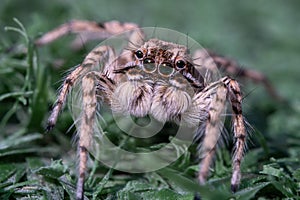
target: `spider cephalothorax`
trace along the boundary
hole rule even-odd
[[[66,77],[51,115],[48,121],[48,129],[52,128],[55,124],[60,111],[70,90],[75,87],[79,88],[77,103],[75,109],[79,109],[79,114],[74,116],[77,125],[79,152],[79,175],[77,187],[77,198],[82,200],[88,152],[93,142],[93,136],[98,130],[97,121],[98,105],[104,102],[109,106],[113,113],[143,117],[149,115],[161,122],[174,121],[179,124],[184,124],[190,127],[202,127],[203,137],[200,150],[202,155],[198,177],[199,182],[203,185],[208,175],[209,169],[221,131],[226,102],[230,102],[232,110],[233,134],[235,145],[233,157],[233,172],[231,181],[232,191],[237,190],[241,177],[240,166],[245,146],[246,133],[241,104],[242,98],[239,84],[234,80],[228,77],[215,76],[217,67],[224,67],[230,71],[240,71],[236,63],[215,54],[208,52],[196,45],[196,49],[192,52],[189,46],[169,40],[170,34],[175,33],[165,29],[161,30],[168,35],[163,39],[155,37],[147,38],[145,34],[148,29],[139,29],[136,25],[128,23],[121,24],[115,21],[104,23],[100,27],[98,23],[83,21],[74,21],[58,28],[46,34],[35,43],[39,45],[45,44],[69,32],[83,32],[84,41],[88,40],[87,31],[101,39],[124,31],[128,31],[116,37],[127,37],[125,46],[116,45],[116,40],[105,42],[94,49],[87,55],[83,62],[79,65]],[[249,74],[251,79],[256,80],[250,70],[243,70],[244,74]],[[160,28],[153,28],[151,33],[158,32]],[[259,76],[263,81],[267,84],[267,80]],[[114,48],[115,44],[119,49]]]
[[[113,72],[119,74],[118,79],[114,81],[114,86],[113,91],[109,91],[111,94],[110,102],[111,108],[114,112],[131,114],[137,117],[143,117],[147,115],[151,115],[159,121],[163,122],[173,120],[180,118],[183,114],[187,115],[188,110],[193,106],[193,96],[196,91],[200,91],[204,86],[203,79],[194,68],[192,61],[187,52],[187,48],[184,46],[154,39],[151,39],[139,48],[132,50],[133,60],[127,63],[123,66]]]

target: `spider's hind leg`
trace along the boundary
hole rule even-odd
[[[270,95],[280,102],[284,100],[276,90],[270,81],[265,75],[258,71],[252,69],[246,68],[241,67],[238,63],[233,60],[223,56],[217,54],[207,49],[200,49],[202,50],[197,50],[194,57],[197,58],[197,62],[201,62],[200,64],[213,69],[216,67],[221,71],[227,75],[232,77],[236,77],[240,79],[253,81],[255,83],[262,84]]]
[[[210,51],[208,51],[209,56],[213,59],[219,69],[224,71],[226,75],[227,74],[232,77],[238,77],[242,79],[249,80],[253,81],[254,83],[261,84],[263,85],[269,94],[271,96],[275,99],[280,102],[284,100],[276,90],[268,78],[262,73],[258,71],[252,69],[246,68],[241,67],[238,63],[231,59],[221,56]]]
[[[73,20],[63,24],[46,33],[36,40],[35,43],[37,46],[41,46],[46,45],[66,35],[71,34],[77,34],[77,38],[73,41],[72,46],[73,50],[78,50],[82,48],[88,42],[94,40],[101,40],[122,32],[138,28],[137,24],[131,23],[127,23],[129,22],[122,23],[118,21],[111,21],[100,23],[94,21],[78,20]]]

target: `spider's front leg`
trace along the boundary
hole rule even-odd
[[[95,116],[97,104],[95,91],[96,85],[95,76],[95,72],[91,72],[83,77],[82,82],[82,112],[80,118],[78,131],[79,133],[78,149],[79,157],[79,177],[77,182],[76,199],[83,199],[84,187],[84,183],[86,170],[86,166],[88,157],[88,149],[91,145],[93,135],[95,127]]]
[[[209,168],[214,155],[216,150],[216,145],[219,139],[223,126],[222,115],[224,114],[227,94],[227,90],[226,86],[219,81],[212,84],[206,88],[204,92],[210,93],[216,90],[215,94],[211,94],[214,96],[211,101],[208,112],[208,117],[206,122],[205,129],[203,135],[203,139],[200,150],[202,158],[200,165],[200,171],[199,169],[198,179],[200,184],[204,184],[206,180],[209,173]],[[204,130],[199,130],[202,131]]]
[[[242,98],[241,92],[237,81],[234,80],[227,77],[223,77],[219,82],[213,83],[207,88],[207,92],[211,91],[216,90],[213,98],[210,104],[208,112],[208,118],[206,123],[203,142],[201,146],[201,151],[203,158],[200,164],[200,168],[199,172],[198,179],[201,184],[204,184],[209,172],[209,168],[215,152],[217,143],[220,136],[222,132],[223,125],[222,116],[224,114],[226,103],[227,98],[229,98],[231,104],[233,115],[234,136],[235,140],[235,151],[233,161],[233,172],[231,180],[231,188],[234,193],[237,190],[240,183],[241,175],[240,167],[241,161],[243,157],[245,146],[246,130],[242,113],[242,108],[241,104]]]
[[[95,129],[95,117],[97,102],[96,94],[99,89],[105,90],[105,94],[109,94],[109,90],[113,90],[113,81],[109,78],[113,77],[112,73],[115,66],[114,64],[115,56],[113,49],[107,46],[99,46],[89,53],[84,60],[82,64],[75,68],[65,79],[57,99],[56,103],[48,120],[47,130],[53,128],[62,109],[69,92],[74,86],[78,86],[82,92],[82,96],[77,102],[81,109],[81,113],[76,120],[79,139],[78,149],[79,157],[79,176],[77,184],[77,190],[76,195],[77,199],[83,199],[83,194],[84,182],[86,169],[86,165],[88,157],[88,150],[91,146],[92,139]]]
[[[84,188],[85,174],[87,170],[88,150],[92,149],[93,143],[93,135],[97,132],[96,128],[97,96],[98,90],[105,90],[103,94],[112,92],[113,88],[109,85],[114,83],[105,75],[95,71],[93,71],[86,74],[82,79],[81,85],[82,91],[82,111],[79,117],[78,126],[78,131],[79,139],[78,143],[79,163],[79,175],[77,183],[76,196],[77,199],[83,199],[84,192]]]
[[[223,79],[223,80],[228,89],[228,94],[232,109],[233,114],[232,119],[233,117],[233,122],[235,145],[233,161],[233,172],[231,180],[231,189],[235,192],[238,188],[240,181],[241,177],[241,173],[240,169],[241,161],[243,157],[246,144],[245,142],[247,134],[247,133],[243,116],[242,109],[242,97],[240,88],[238,82],[232,79],[226,78]]]
[[[57,121],[59,115],[64,105],[68,94],[70,90],[73,86],[80,76],[86,69],[83,65],[80,65],[74,69],[65,79],[61,88],[58,96],[53,108],[52,109],[51,115],[49,116],[46,129],[49,131],[54,127]]]
[[[51,113],[50,117],[48,118],[47,127],[47,131],[50,131],[55,125],[57,121],[59,115],[66,101],[68,95],[70,91],[73,87],[83,75],[92,70],[97,66],[102,65],[106,62],[110,63],[114,60],[115,54],[112,48],[111,48],[107,46],[99,46],[89,53],[86,57],[82,64],[76,67],[65,79],[62,85],[56,101]],[[113,73],[111,72],[115,69],[113,67],[109,68],[107,67],[103,69],[104,73],[108,74],[108,75]]]

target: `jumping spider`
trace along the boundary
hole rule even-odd
[[[36,45],[45,45],[68,33],[78,33],[78,37],[72,45],[77,49],[81,44],[93,39],[103,39],[121,33],[118,37],[126,37],[126,45],[121,47],[119,51],[107,43],[99,46],[89,52],[82,63],[73,69],[65,79],[63,83],[56,102],[48,121],[48,130],[52,129],[71,89],[76,86],[80,88],[80,113],[77,120],[79,163],[79,175],[77,185],[77,199],[82,199],[84,194],[84,182],[89,148],[92,144],[97,120],[98,105],[104,101],[114,113],[121,113],[138,117],[149,115],[161,122],[172,121],[176,123],[184,122],[187,126],[196,127],[195,134],[201,134],[198,127],[202,126],[203,138],[201,145],[201,153],[204,155],[199,166],[198,180],[201,185],[205,183],[216,148],[216,144],[221,133],[222,116],[224,115],[227,100],[231,104],[233,127],[233,134],[235,144],[232,165],[233,171],[231,181],[231,190],[236,191],[240,183],[241,177],[240,165],[243,157],[247,134],[242,109],[242,97],[240,87],[237,81],[228,77],[218,77],[216,69],[220,68],[234,75],[239,74],[255,81],[262,81],[273,96],[275,93],[270,86],[266,78],[257,72],[240,68],[235,62],[201,48],[191,52],[193,43],[184,45],[170,40],[157,38],[155,32],[160,32],[159,28],[151,29],[153,38],[149,38],[149,31],[140,28],[136,25],[131,23],[121,23],[113,21],[100,24],[93,22],[76,20],[59,27],[47,33],[36,41]]]

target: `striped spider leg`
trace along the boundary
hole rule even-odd
[[[202,142],[200,151],[203,156],[199,167],[200,167],[198,178],[200,184],[204,184],[206,180],[209,173],[209,168],[214,155],[216,150],[216,144],[218,141],[222,130],[222,114],[223,116],[227,99],[231,103],[234,133],[235,146],[235,150],[233,158],[233,172],[231,180],[231,189],[235,192],[238,188],[241,179],[241,175],[240,166],[243,156],[244,152],[247,133],[246,130],[242,113],[242,97],[240,89],[238,82],[228,77],[225,77],[220,80],[211,84],[205,88],[203,92],[207,92],[208,93],[213,92],[211,101],[208,106],[208,117],[205,126],[204,133],[204,137]]]
[[[96,94],[97,87],[96,86],[99,82],[99,80],[108,81],[107,88],[111,82],[113,81],[106,76],[105,77],[105,73],[93,70],[99,60],[109,59],[113,58],[114,54],[113,50],[109,47],[105,46],[100,46],[88,54],[84,60],[83,63],[78,66],[65,78],[64,82],[50,116],[48,119],[48,124],[47,129],[50,130],[52,129],[56,122],[59,114],[62,109],[63,105],[66,101],[67,96],[74,86],[75,85],[81,88],[81,96],[80,98],[82,102],[81,107],[80,119],[78,119],[76,123],[78,136],[78,140],[79,170],[78,168],[79,174],[77,182],[76,195],[76,199],[83,199],[84,191],[84,186],[85,176],[87,169],[88,152],[88,148],[92,145],[92,138],[95,131],[95,116],[97,103]]]

